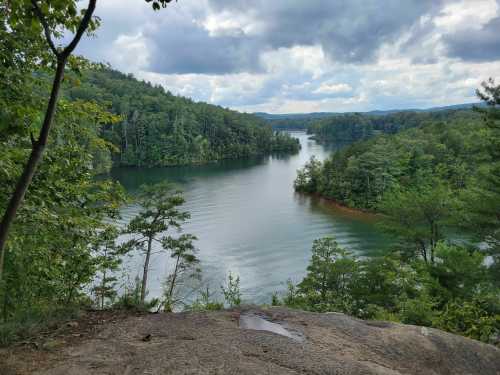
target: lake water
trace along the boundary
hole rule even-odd
[[[299,154],[283,157],[273,156],[251,160],[226,161],[209,165],[151,169],[117,169],[112,172],[113,177],[118,179],[131,194],[142,184],[168,180],[176,183],[184,192],[186,200],[185,209],[191,213],[191,218],[184,227],[184,232],[196,235],[204,281],[215,291],[219,291],[229,272],[239,275],[244,301],[256,303],[270,303],[272,292],[283,292],[288,278],[298,283],[305,274],[313,240],[325,236],[334,236],[342,246],[361,255],[373,255],[384,250],[387,239],[376,226],[374,217],[346,210],[320,199],[294,193],[293,184],[297,171],[314,155],[322,161],[332,150],[309,139],[304,132],[291,133],[301,141],[302,149]],[[161,285],[168,270],[170,259],[166,254],[158,253],[153,256],[149,282],[149,297],[160,296]],[[135,256],[127,262],[128,271],[134,276],[141,275],[142,256]],[[123,209],[123,225],[139,211],[137,206],[131,205]]]

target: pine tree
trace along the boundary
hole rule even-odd
[[[190,214],[179,209],[185,200],[180,192],[173,189],[172,185],[166,182],[162,182],[155,185],[146,185],[142,186],[136,200],[143,209],[131,221],[124,232],[134,236],[135,238],[129,241],[129,245],[134,247],[145,254],[141,287],[141,293],[140,302],[144,305],[147,289],[148,274],[153,247],[153,243],[166,244],[170,238],[167,232],[171,229],[175,229],[180,230],[182,223],[190,218]],[[162,250],[166,250],[164,246]]]

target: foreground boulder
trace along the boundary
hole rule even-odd
[[[455,374],[500,375],[500,350],[493,346],[433,329],[385,322],[363,321],[338,313],[318,314],[279,308],[243,308],[239,310],[201,313],[153,314],[104,319],[90,329],[83,323],[74,324],[70,331],[51,338],[52,345],[22,346],[0,352],[0,375],[31,373],[52,375],[109,374],[129,375],[134,374],[328,374]]]

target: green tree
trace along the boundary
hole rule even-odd
[[[105,226],[104,219],[117,218],[120,205],[125,201],[122,188],[113,182],[95,179],[91,149],[95,147],[106,148],[105,144],[98,142],[96,133],[82,125],[95,118],[98,107],[90,107],[79,102],[71,103],[61,102],[44,162],[34,177],[34,182],[11,230],[12,239],[5,257],[5,270],[3,282],[0,286],[0,294],[4,320],[14,319],[20,314],[46,310],[86,300],[81,288],[92,283],[96,270],[96,263],[90,246]],[[1,141],[0,169],[0,202],[6,202],[19,173],[23,168],[25,157],[30,151],[30,142],[23,137],[14,135],[5,141]]]
[[[147,285],[150,262],[154,241],[163,246],[163,250],[169,249],[169,246],[174,246],[174,251],[178,256],[180,261],[183,255],[189,257],[192,237],[183,237],[182,242],[174,242],[169,236],[167,232],[172,229],[180,230],[183,222],[190,218],[190,214],[179,209],[185,200],[179,191],[174,190],[172,185],[166,182],[162,182],[155,185],[146,185],[142,186],[136,198],[136,202],[141,206],[141,211],[131,220],[124,232],[135,237],[128,243],[145,254],[142,277],[140,302],[144,305],[147,289]]]
[[[379,210],[378,204],[393,190],[408,190],[417,189],[423,185],[433,184],[435,180],[448,184],[453,194],[459,195],[470,189],[490,174],[491,158],[488,152],[492,131],[482,122],[479,114],[471,110],[464,110],[422,114],[380,116],[370,119],[381,125],[389,135],[381,135],[340,148],[317,167],[314,175],[305,169],[299,170],[296,182],[296,189],[317,194],[352,207],[374,210]],[[309,184],[310,176],[318,176],[312,179],[318,183]],[[408,126],[403,122],[408,120]],[[400,119],[403,123],[398,125]]]
[[[437,260],[433,265],[429,266],[430,275],[435,278],[439,286],[440,290],[434,292],[438,298],[445,302],[454,298],[467,299],[469,300],[480,293],[488,291],[490,280],[488,272],[488,268],[485,264],[486,254],[473,248],[469,249],[440,242],[436,248],[436,256]]]
[[[489,310],[481,304],[481,301],[467,301],[455,300],[448,303],[435,319],[433,325],[437,328],[450,332],[483,341],[489,343],[491,339],[500,332],[500,313],[493,315],[487,311]]]
[[[426,262],[422,259],[408,260],[391,255],[360,260],[348,256],[330,237],[314,241],[313,254],[306,277],[297,286],[288,281],[288,292],[283,301],[287,306],[321,312],[334,310],[354,315],[364,319],[388,320],[434,327],[488,342],[495,339],[500,331],[500,291],[492,282],[485,260],[485,254],[478,249],[468,249],[440,241],[436,247],[434,263]],[[274,303],[280,303],[279,299],[273,298]]]
[[[7,42],[0,53],[3,62],[0,71],[0,77],[11,77],[2,83],[2,88],[12,86],[6,91],[8,95],[1,95],[0,104],[6,104],[16,111],[2,111],[2,120],[6,113],[8,118],[19,117],[13,123],[22,125],[34,119],[32,108],[21,109],[32,100],[24,101],[19,93],[30,88],[33,78],[26,78],[37,70],[55,70],[47,106],[39,129],[29,122],[31,151],[13,190],[0,222],[0,282],[3,277],[3,267],[8,236],[11,227],[28,189],[40,164],[47,145],[57,107],[61,87],[67,64],[75,70],[81,66],[82,60],[71,55],[86,32],[92,33],[99,25],[99,19],[93,16],[96,6],[97,0],[89,0],[87,8],[79,11],[76,0],[50,0],[42,2],[38,0],[25,1],[10,1],[0,6],[1,25],[0,34]],[[152,6],[155,11],[165,6],[172,0],[153,0]],[[74,35],[66,46],[57,45],[65,35]],[[18,40],[21,35],[27,40]]]
[[[322,177],[321,162],[316,159],[313,155],[307,164],[301,169],[297,173],[297,177],[294,183],[295,190],[301,192],[311,193],[316,192],[320,189]]]
[[[96,0],[89,0],[88,7],[82,12],[83,16],[78,16],[76,1],[52,1],[42,4],[37,0],[31,0],[31,2],[10,2],[2,14],[4,18],[4,23],[8,25],[6,29],[14,31],[19,28],[32,35],[43,33],[50,49],[54,56],[56,67],[50,96],[45,114],[38,136],[31,133],[32,150],[3,215],[0,225],[0,280],[2,279],[6,245],[8,233],[40,162],[47,144],[55,113],[60,89],[66,66],[70,57],[83,35],[88,29],[92,31],[97,25],[97,21],[92,19],[96,4]],[[55,43],[54,38],[62,37],[64,30],[75,35],[68,45],[63,48],[58,48]],[[35,51],[45,58],[47,57],[45,51]]]
[[[358,316],[364,318],[376,318],[376,315],[382,310],[393,314],[398,312],[402,300],[417,298],[419,294],[419,286],[420,276],[414,268],[409,264],[405,264],[399,258],[392,255],[387,255],[380,257],[376,257],[364,259],[359,262],[359,275],[353,291],[353,298],[355,302],[355,310],[352,311]]]
[[[216,300],[213,296],[214,293],[211,292],[209,287],[207,284],[206,288],[201,290],[198,297],[196,299],[190,306],[187,306],[187,310],[192,311],[216,311],[224,309],[224,304]]]
[[[344,249],[340,248],[336,241],[330,237],[314,240],[312,248],[312,256],[309,264],[307,268],[307,275],[298,286],[299,291],[309,299],[309,303],[321,305],[328,309],[329,307],[347,309],[352,305],[352,291],[356,282],[358,269],[358,264],[357,259]]]
[[[93,289],[95,295],[97,300],[97,304],[101,309],[105,308],[107,299],[112,303],[117,294],[116,287],[118,279],[115,274],[122,263],[122,257],[130,250],[126,245],[117,245],[117,239],[120,233],[118,229],[112,225],[107,225],[95,238],[92,244],[92,250],[95,261],[99,279]]]
[[[493,262],[491,270],[499,287],[500,285],[500,85],[496,85],[493,79],[482,83],[482,89],[477,91],[478,97],[487,104],[487,108],[478,108],[476,109],[483,117],[484,122],[491,131],[486,148],[490,161],[488,167],[480,169],[478,184],[470,189],[464,197],[465,205],[465,213],[462,218],[464,218],[466,226],[479,235],[479,239],[485,241],[488,245],[488,251],[492,258]]]
[[[199,260],[196,256],[193,242],[197,238],[189,234],[182,234],[179,238],[167,237],[162,240],[162,247],[171,251],[171,257],[175,263],[172,271],[166,280],[165,284],[164,301],[163,303],[165,311],[172,312],[174,308],[182,299],[176,292],[181,288],[191,279],[200,280],[201,274],[201,270],[198,266]]]
[[[395,190],[386,194],[379,207],[385,215],[383,225],[385,230],[398,236],[403,240],[403,249],[409,256],[420,255],[424,261],[433,263],[435,258],[435,249],[439,242],[445,238],[444,229],[448,223],[455,206],[454,199],[448,187],[438,181],[433,185],[425,185],[404,191],[400,190]]]

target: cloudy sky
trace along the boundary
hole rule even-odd
[[[136,77],[156,83],[177,94],[244,111],[264,111],[274,113],[329,111],[365,111],[379,109],[422,108],[476,101],[474,91],[482,81],[490,77],[500,78],[500,0],[205,0],[180,0],[161,12],[154,12],[141,0],[99,0],[96,13],[103,21],[95,37],[82,42],[78,52],[96,61],[109,62],[115,69],[133,73]]]

